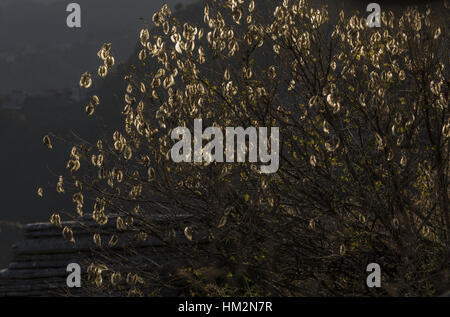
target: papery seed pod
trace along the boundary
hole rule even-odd
[[[249,8],[248,9],[250,13],[254,11],[255,7],[255,2],[256,1],[252,0],[249,5]]]
[[[65,226],[62,232],[63,237],[68,240],[72,243],[75,243],[75,240],[73,235],[73,231],[67,226]]]
[[[268,71],[268,75],[269,79],[273,80],[274,79],[276,78],[277,74],[276,75],[276,70],[274,66],[270,66]]]
[[[439,27],[435,30],[434,37],[435,40],[438,39],[441,34],[441,28]]]
[[[87,88],[91,87],[92,83],[92,79],[90,74],[87,72],[83,73],[82,75],[79,83],[80,87]]]
[[[399,227],[399,220],[397,218],[393,218],[392,220],[392,224],[395,229],[398,229]]]
[[[114,272],[111,276],[110,281],[113,286],[115,286],[121,282],[122,278],[122,277],[120,272]]]
[[[104,65],[100,65],[98,69],[98,74],[101,78],[105,78],[106,77],[108,72],[108,68]]]
[[[148,234],[144,232],[139,232],[136,237],[137,240],[140,241],[146,241],[148,238]]]
[[[140,50],[138,57],[140,61],[141,60],[142,61],[146,59],[147,55],[146,51],[147,50],[144,49]]]
[[[93,115],[95,110],[95,106],[91,103],[90,103],[86,106],[85,110],[86,112],[89,116]]]
[[[190,241],[194,240],[193,239],[192,235],[191,230],[189,227],[185,227],[184,232],[185,237]]]
[[[50,223],[54,225],[59,228],[62,228],[61,219],[59,214],[52,214],[50,218]]]
[[[225,215],[223,216],[222,216],[217,227],[220,228],[224,227],[225,226],[227,222],[227,218],[229,218]]]
[[[130,146],[126,146],[124,152],[124,156],[125,160],[130,160],[132,156],[132,150]]]
[[[423,226],[421,231],[423,236],[426,237],[428,237],[430,234],[430,227],[425,225]]]
[[[358,216],[360,222],[364,224],[366,223],[366,218],[363,214],[359,214],[359,218]]]
[[[228,69],[226,69],[224,75],[224,79],[227,81],[231,80],[230,79],[230,73]]]
[[[143,92],[143,95],[146,91],[146,87],[144,82],[141,82],[140,85],[140,90],[142,94]],[[138,104],[141,105],[141,104],[142,103]],[[142,104],[143,106],[143,103]]]
[[[101,287],[101,286],[103,282],[103,280],[101,274],[98,274],[95,278],[94,282],[95,282],[96,287],[99,287],[97,288]]]
[[[109,240],[108,245],[108,246],[113,247],[117,245],[118,241],[118,236],[116,235],[112,235]]]
[[[59,178],[56,189],[58,193],[64,193],[65,191],[63,187],[63,177],[61,176],[59,176]]]
[[[400,159],[400,164],[402,167],[406,167],[407,163],[407,159],[405,155],[406,154],[402,154],[401,161]]]
[[[44,144],[48,149],[52,149],[53,146],[52,145],[50,137],[47,135],[46,134],[43,138],[43,142]]]
[[[142,29],[140,32],[140,41],[143,46],[145,46],[149,39],[149,30],[147,29]]]
[[[93,104],[96,106],[98,106],[100,103],[99,97],[97,95],[93,95],[91,99],[92,99]]]
[[[314,167],[316,166],[317,161],[315,155],[311,155],[310,158],[310,165]]]
[[[100,234],[97,233],[93,235],[93,238],[94,244],[98,246],[99,247],[103,246],[102,245],[101,237]]]
[[[115,60],[113,56],[109,56],[105,59],[104,64],[107,68],[112,68],[114,66],[115,62]]]
[[[394,157],[394,155],[392,150],[391,148],[388,152],[387,160],[389,161],[393,161],[392,160]]]
[[[121,217],[117,217],[116,222],[116,226],[117,230],[121,231],[125,231],[127,228],[126,224],[125,223]]]
[[[343,243],[340,247],[339,252],[341,256],[344,256],[346,253],[346,248],[344,244]]]

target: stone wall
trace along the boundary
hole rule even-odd
[[[24,227],[25,239],[13,246],[13,259],[8,268],[0,271],[0,297],[9,296],[53,296],[64,295],[69,292],[66,286],[66,279],[69,273],[65,270],[70,263],[77,263],[81,265],[82,273],[86,271],[87,266],[94,258],[98,259],[100,254],[111,254],[125,256],[129,265],[134,265],[144,258],[149,258],[160,263],[170,256],[165,248],[165,244],[157,238],[148,237],[145,241],[137,241],[135,232],[126,231],[119,234],[119,242],[113,247],[107,244],[112,233],[118,234],[115,228],[115,219],[111,217],[107,225],[100,227],[87,216],[79,221],[62,222],[62,227],[68,226],[73,230],[75,238],[75,244],[62,237],[62,229],[48,223],[39,223],[29,224]],[[94,244],[92,236],[95,233],[100,233],[104,244],[100,247]],[[183,237],[177,235],[177,239],[181,241]],[[134,252],[139,248],[139,256]],[[108,260],[114,261],[114,256]],[[148,267],[152,266],[149,262]]]

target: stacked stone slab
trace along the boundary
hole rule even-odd
[[[86,271],[87,266],[95,257],[98,261],[99,255],[110,254],[121,254],[133,265],[139,261],[138,256],[133,262],[133,257],[136,253],[131,251],[139,250],[139,259],[143,255],[161,263],[165,257],[169,258],[171,255],[165,252],[165,244],[160,239],[149,237],[144,241],[137,241],[135,232],[127,231],[118,233],[115,229],[115,219],[111,217],[107,225],[101,227],[89,218],[88,216],[77,221],[62,222],[62,227],[67,226],[71,228],[75,237],[75,244],[62,237],[62,229],[48,223],[36,223],[26,225],[24,229],[25,239],[13,246],[13,259],[8,268],[0,271],[0,297],[9,296],[54,296],[70,294],[74,294],[74,289],[68,290],[66,283],[68,274],[67,267],[69,263],[78,263],[82,268],[82,272]],[[92,237],[94,233],[100,233],[104,244],[100,247],[94,243]],[[114,246],[108,245],[108,239],[113,233],[119,236],[119,242]],[[114,262],[114,255],[108,259]],[[176,237],[182,241],[182,235]]]

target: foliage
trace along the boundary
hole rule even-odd
[[[304,1],[277,1],[270,16],[253,1],[214,1],[205,7],[203,27],[177,21],[166,6],[153,16],[154,30],[143,29],[140,34],[139,63],[131,67],[125,78],[127,85],[123,115],[125,123],[111,137],[94,144],[82,142],[74,146],[67,166],[70,171],[69,181],[61,179],[57,190],[72,194],[79,215],[93,203],[93,219],[101,225],[115,219],[118,231],[132,230],[139,241],[158,236],[173,255],[151,269],[137,269],[129,279],[133,295],[161,294],[163,289],[172,289],[176,294],[193,295],[297,296],[302,295],[435,295],[447,288],[450,251],[449,174],[449,151],[450,121],[448,107],[448,18],[438,20],[429,9],[424,12],[409,7],[399,18],[392,12],[382,12],[382,28],[367,28],[365,18],[356,14],[346,17],[342,11],[335,25],[331,25],[327,7],[313,8]],[[171,131],[178,126],[193,128],[193,118],[202,118],[211,126],[280,127],[281,156],[279,172],[262,175],[255,163],[175,163],[170,159]],[[366,288],[366,265],[373,261],[382,266],[382,289]],[[105,64],[99,67],[99,77],[104,77],[115,62],[106,43],[98,54]],[[116,272],[112,287],[116,284],[117,272],[123,272],[129,263],[124,259],[102,269],[91,268],[90,272]],[[94,116],[97,107],[106,107],[95,95],[85,111]],[[87,87],[92,83],[91,74],[84,74],[79,85]],[[102,234],[95,233],[95,242],[101,245]],[[152,285],[152,294],[142,285]]]

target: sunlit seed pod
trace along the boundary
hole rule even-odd
[[[81,205],[77,205],[76,211],[79,216],[81,217],[83,216],[83,212],[82,207]]]
[[[323,124],[323,129],[324,133],[328,134],[330,133],[329,126],[328,122],[326,121],[324,121]]]
[[[230,79],[230,73],[228,69],[226,69],[224,75],[224,79],[227,81],[231,80]]]
[[[193,239],[192,233],[190,228],[189,227],[185,227],[184,232],[185,237],[190,241],[194,240]]]
[[[276,44],[274,45],[273,46],[273,50],[276,54],[280,54],[280,45]]]
[[[78,150],[76,146],[73,146],[71,150],[71,152],[70,156],[73,157],[77,158],[78,156]]]
[[[277,74],[276,75],[276,70],[274,66],[270,66],[268,72],[268,76],[271,80],[275,79]]]
[[[132,226],[134,222],[134,218],[130,215],[128,215],[126,219],[125,224],[128,226]]]
[[[225,215],[223,216],[222,216],[217,227],[220,228],[224,227],[225,226],[227,222],[227,218],[229,218]]]
[[[40,188],[38,188],[37,192],[38,196],[43,197],[43,190],[40,186]]]
[[[63,187],[63,177],[61,176],[59,176],[59,178],[56,189],[58,193],[64,193],[65,191]]]
[[[93,235],[93,240],[94,244],[98,246],[99,247],[103,246],[102,245],[102,242],[100,234],[97,233]]]
[[[112,235],[109,240],[108,245],[108,246],[113,247],[117,245],[118,241],[118,236],[116,235]]]
[[[126,146],[124,152],[124,156],[125,160],[130,160],[132,156],[132,150],[130,146]]]
[[[394,157],[393,151],[391,150],[389,150],[388,153],[387,159],[388,161],[392,161]]]
[[[309,104],[309,107],[312,107],[316,105],[318,101],[319,97],[318,99],[318,96],[314,96],[312,97],[311,97],[308,104]]]
[[[406,154],[403,154],[400,161],[400,165],[403,167],[406,167],[407,163],[407,159],[405,155]]]
[[[375,133],[375,136],[378,150],[381,151],[385,148],[385,143],[382,137],[377,133]]]
[[[401,145],[403,142],[404,138],[404,134],[401,134],[397,139],[396,144],[398,145],[396,146],[401,146]]]
[[[336,62],[334,61],[332,62],[331,62],[330,66],[333,71],[335,71],[337,66]]]
[[[80,166],[80,164],[79,160],[70,160],[67,165],[66,168],[70,170],[71,172],[75,172],[79,170]]]
[[[254,11],[255,7],[255,2],[256,1],[252,0],[249,5],[249,8],[248,9],[250,13]]]
[[[82,204],[84,203],[84,197],[82,193],[80,192],[76,193],[72,196],[72,201],[75,202]]]
[[[75,240],[73,235],[73,231],[67,226],[65,226],[62,232],[63,237],[67,240],[68,240],[72,243],[75,243]]]
[[[316,221],[314,218],[310,220],[309,223],[309,227],[311,230],[315,230],[316,228]]]
[[[59,228],[62,228],[61,219],[59,214],[52,214],[50,218],[50,223],[54,225]]]
[[[359,217],[359,221],[364,224],[366,223],[366,217],[364,215],[360,214]]]
[[[95,106],[99,105],[100,103],[100,101],[97,95],[93,95],[92,97],[92,101]]]
[[[143,95],[146,91],[146,87],[144,82],[141,82],[140,85],[140,90],[142,94],[143,92]],[[141,102],[138,104],[141,105],[141,103],[144,104]]]
[[[114,66],[115,62],[115,60],[113,56],[107,56],[107,57],[104,62],[104,65],[108,68],[112,68]]]
[[[125,223],[121,217],[117,217],[116,222],[116,226],[117,230],[121,231],[125,231],[127,228],[126,224]]]
[[[175,45],[175,50],[178,54],[182,54],[182,45],[180,41],[178,41]]]
[[[145,46],[149,39],[149,30],[147,29],[142,29],[140,32],[140,40],[142,45]]]
[[[139,60],[143,61],[144,60],[146,59],[147,55],[146,51],[145,49],[141,49],[139,53]]]
[[[397,218],[393,218],[392,220],[392,224],[395,229],[398,229],[399,227],[399,220]]]
[[[104,65],[100,65],[102,66],[99,66],[98,70],[98,74],[101,78],[105,78],[107,76],[108,70],[106,66]]]
[[[437,40],[441,34],[441,29],[439,26],[435,31],[434,35],[434,39]]]
[[[442,136],[445,138],[450,138],[450,120],[448,123],[443,126],[442,131]]]
[[[127,274],[126,279],[126,283],[131,285],[135,284],[136,278],[135,279],[135,274],[132,274],[131,272]]]
[[[148,238],[148,234],[144,232],[139,232],[136,237],[137,240],[140,241],[146,241]]]
[[[109,53],[104,49],[103,48],[99,50],[97,54],[97,55],[100,59],[105,60]]]
[[[430,234],[430,227],[425,225],[422,228],[422,235],[426,237],[428,237]]]
[[[86,113],[90,116],[94,114],[95,110],[95,106],[91,103],[89,103],[86,107],[85,109]]]
[[[103,226],[107,224],[109,219],[109,218],[106,214],[102,212],[103,213],[99,213],[98,217],[96,217],[96,222],[101,226]]]
[[[148,180],[148,181],[152,181],[155,180],[155,172],[154,168],[149,167],[147,170]]]
[[[97,157],[94,153],[91,157],[91,161],[92,165],[96,166],[97,164]]]
[[[163,24],[163,30],[164,34],[168,35],[167,34],[169,33],[170,29],[170,27],[168,21],[164,21]]]
[[[103,154],[99,154],[97,157],[96,166],[100,167],[103,166],[104,158]]]
[[[341,256],[344,256],[346,253],[346,248],[344,244],[343,243],[340,247],[339,252]]]
[[[317,162],[316,156],[315,155],[311,155],[310,158],[310,165],[314,167],[316,166]]]
[[[80,87],[87,88],[91,87],[92,83],[92,79],[90,74],[87,72],[83,73],[82,75],[79,83]]]
[[[115,286],[121,282],[122,278],[122,277],[120,272],[114,272],[111,276],[110,281],[113,286]]]
[[[95,282],[96,287],[99,287],[97,288],[101,287],[102,283],[103,285],[103,280],[101,274],[98,274],[95,278],[94,282]]]
[[[46,134],[43,138],[43,142],[44,144],[48,149],[52,149],[53,146],[52,145],[50,137],[47,135]]]
[[[77,180],[75,182],[75,187],[79,190],[81,191],[83,189],[82,182],[81,182]]]
[[[98,150],[101,151],[103,150],[103,144],[102,140],[98,140],[96,145],[97,145]]]
[[[122,152],[122,151],[124,147],[123,143],[120,141],[118,140],[114,142],[114,147],[116,151],[121,152]]]

